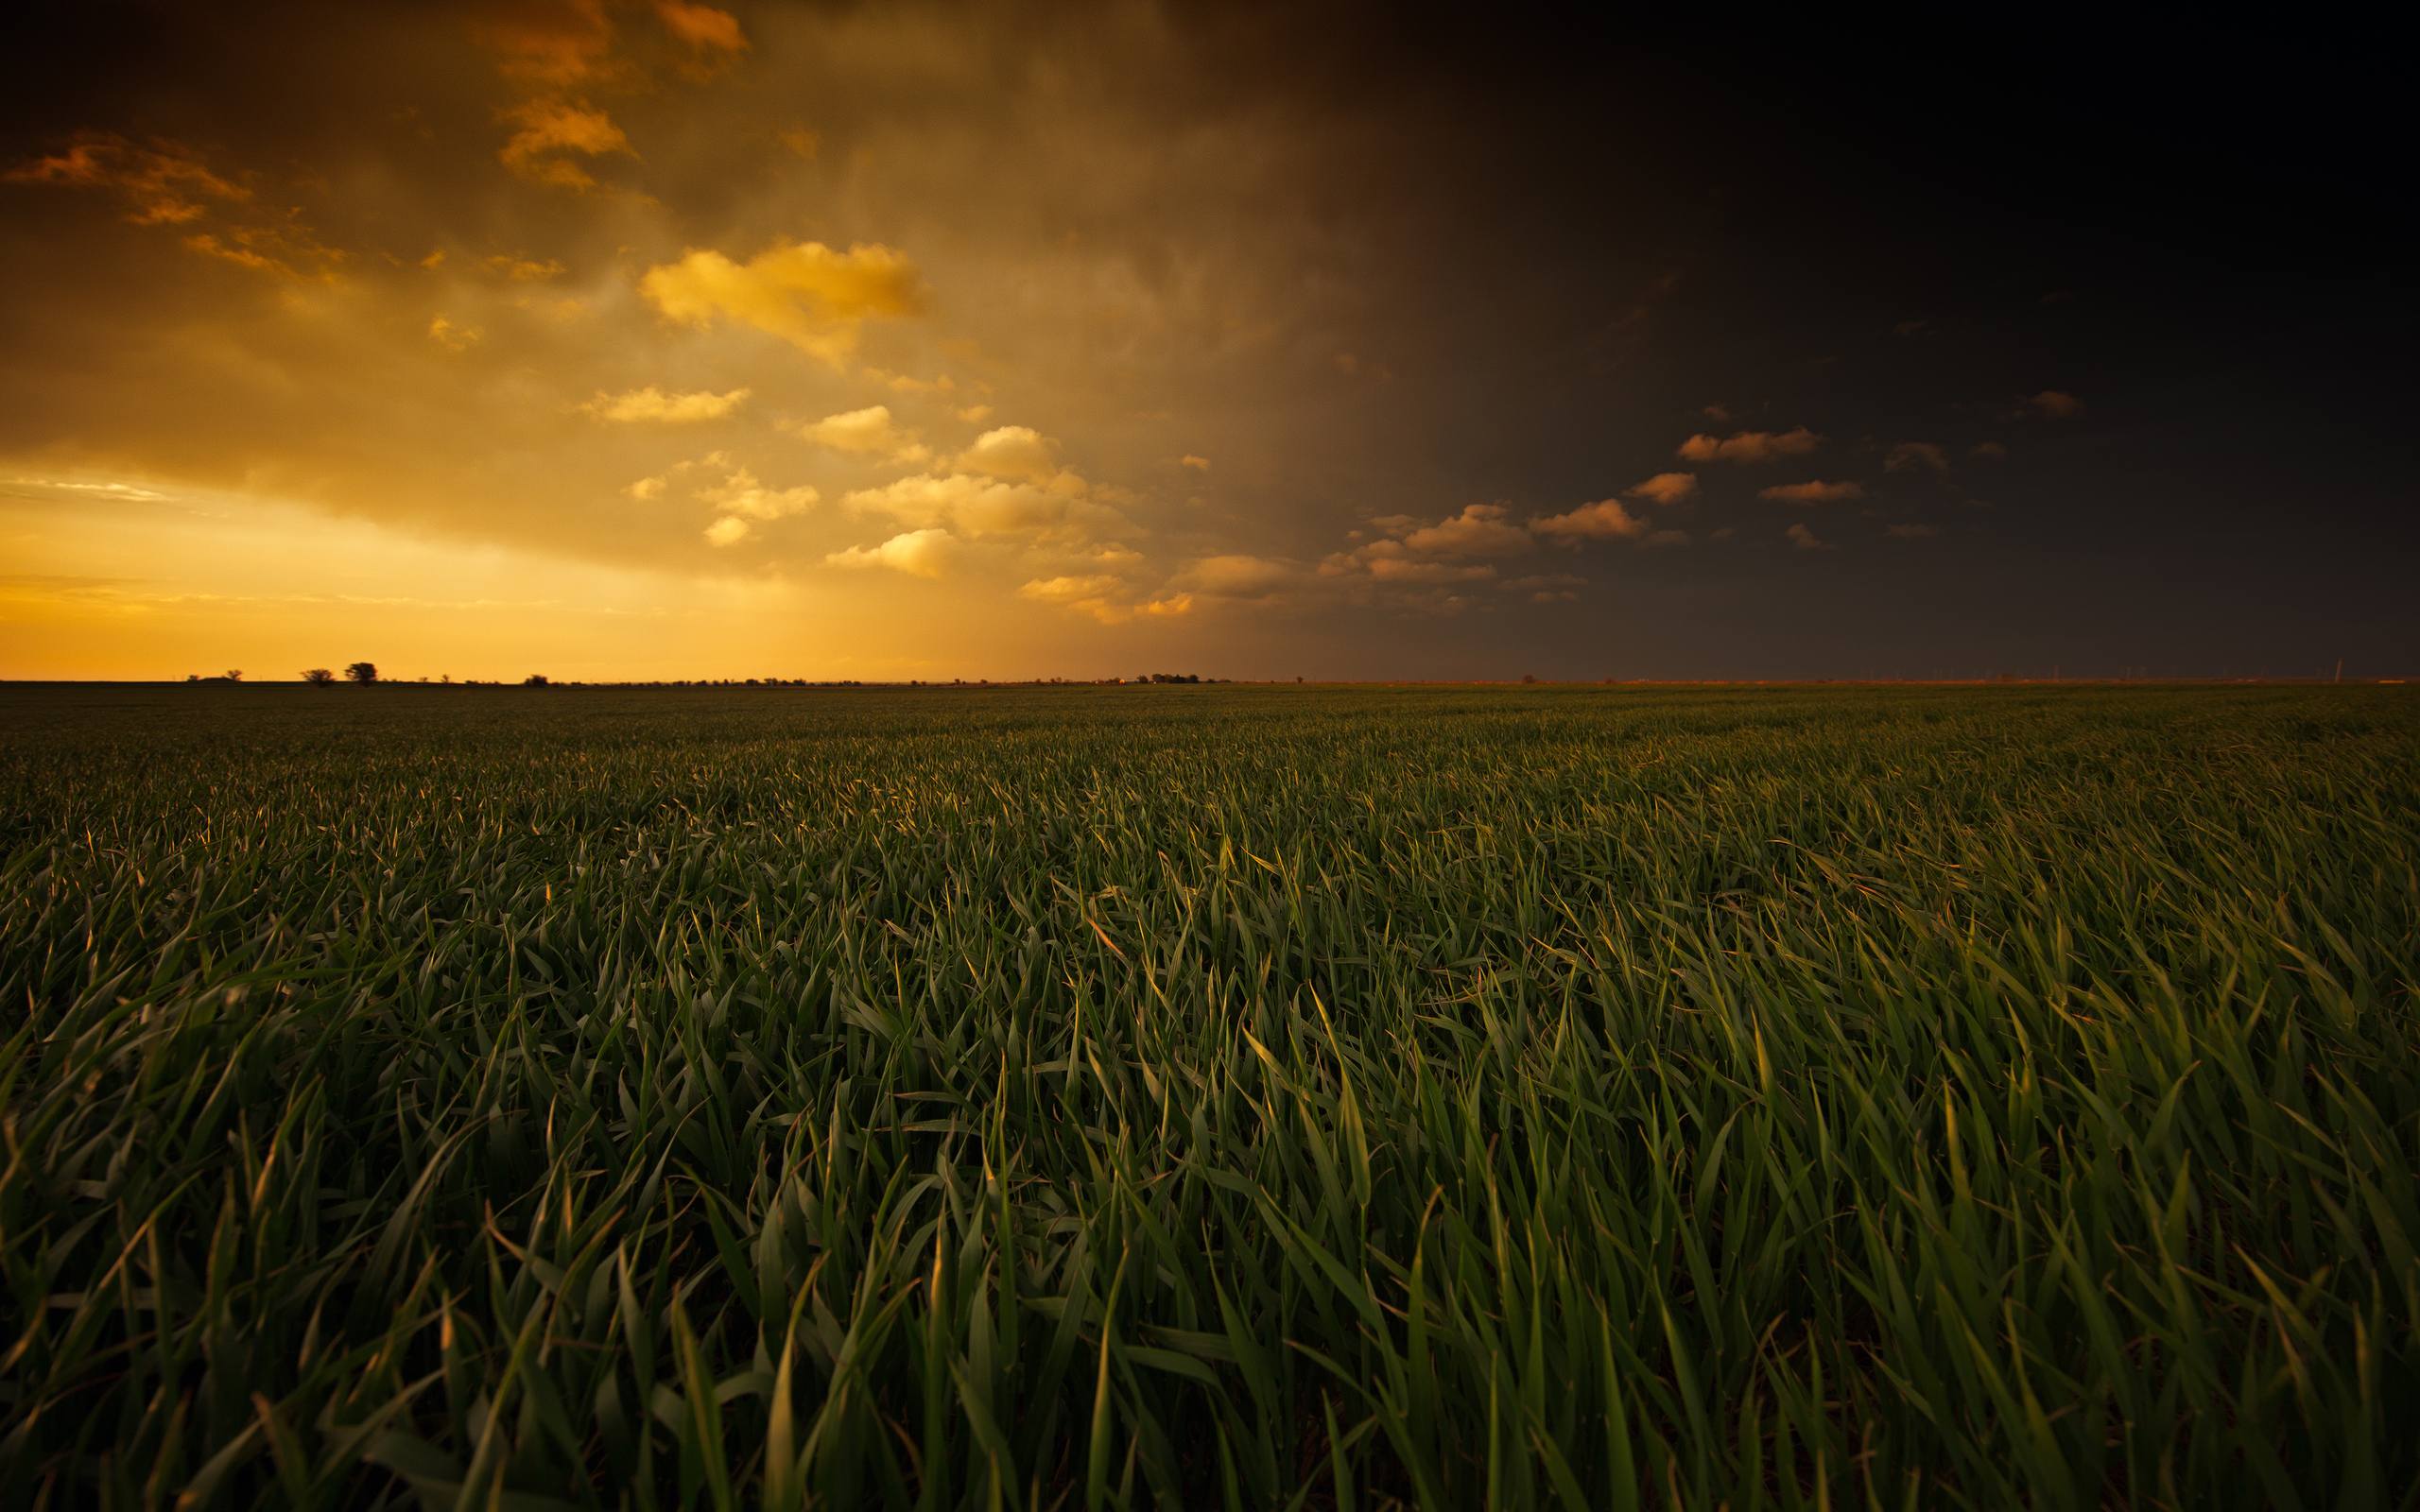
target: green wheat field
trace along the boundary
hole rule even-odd
[[[2420,1495],[2420,697],[2405,688],[1201,688],[646,691],[290,687],[0,689],[0,1506],[66,1507],[2415,1507]]]

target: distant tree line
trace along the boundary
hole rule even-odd
[[[835,689],[873,686],[992,687],[992,679],[952,679],[947,684],[909,679],[906,683],[868,683],[860,679],[815,679],[804,678],[689,679],[558,683],[544,673],[531,673],[518,683],[527,688],[761,688],[784,687]],[[997,685],[1106,685],[1220,683],[1232,679],[1163,672],[1126,678],[1070,679],[1059,678],[1025,679]],[[327,666],[302,669],[298,676],[305,685],[317,687],[334,686],[340,679],[362,687],[385,682],[375,662],[361,661],[348,664],[340,674]],[[230,669],[218,675],[188,674],[187,684],[239,684],[245,676],[241,669]],[[497,679],[465,679],[458,683],[449,675],[441,675],[434,682],[446,686],[498,687],[509,685]],[[424,675],[416,680],[426,685],[433,680]]]

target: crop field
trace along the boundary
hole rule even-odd
[[[2367,1507],[2420,1504],[2420,696],[2390,688],[1294,689],[1210,686],[909,691],[0,688],[0,1506],[64,1507]]]

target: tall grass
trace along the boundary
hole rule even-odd
[[[0,695],[0,1506],[854,1507],[2420,1506],[2420,703],[2395,691],[1285,692],[1207,688],[813,695],[247,690]]]

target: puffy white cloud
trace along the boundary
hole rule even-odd
[[[913,315],[923,309],[925,294],[915,268],[903,255],[883,245],[856,245],[844,253],[816,242],[779,244],[740,264],[714,249],[692,249],[677,262],[650,267],[641,280],[642,294],[667,318],[700,327],[722,318],[762,329],[837,367],[855,352],[859,325],[867,318]]]
[[[2044,390],[2027,398],[2023,404],[2034,413],[2049,419],[2072,419],[2082,414],[2084,407],[2083,402],[2071,393],[2056,390]]]
[[[1803,425],[1785,432],[1741,431],[1724,438],[1703,433],[1692,436],[1678,448],[1677,455],[1686,461],[1756,463],[1810,453],[1822,444],[1823,438]]]
[[[1040,482],[1053,477],[1060,470],[1056,457],[1057,442],[1024,425],[1006,425],[986,432],[953,462],[958,471],[981,473],[992,477]]]
[[[1121,624],[1139,617],[1169,617],[1188,613],[1194,606],[1193,594],[1184,592],[1149,599],[1132,596],[1122,579],[1109,575],[1072,575],[1029,580],[1019,589],[1020,595],[1090,616],[1103,624]]]
[[[1187,454],[1180,457],[1180,466],[1207,472],[1211,465],[1209,459],[1199,455]]]
[[[747,520],[732,516],[724,516],[714,521],[703,530],[704,537],[710,544],[718,547],[727,547],[737,543],[752,533],[752,527]]]
[[[729,515],[755,521],[773,521],[800,514],[820,501],[818,490],[804,485],[780,490],[766,488],[750,469],[738,468],[730,472],[721,483],[698,490],[695,496]]]
[[[1092,497],[1083,478],[1063,471],[1044,484],[955,473],[916,473],[876,488],[853,490],[841,497],[843,506],[856,512],[882,512],[909,526],[948,525],[964,534],[1046,537],[1083,541],[1132,533],[1133,524],[1111,506]]]
[[[751,390],[744,387],[718,394],[710,391],[666,392],[651,386],[616,394],[600,393],[579,407],[601,420],[620,423],[656,422],[689,423],[721,418],[735,411],[750,398]]]
[[[1528,530],[1509,519],[1509,510],[1501,505],[1475,504],[1437,524],[1411,530],[1401,539],[1413,551],[1434,556],[1480,557],[1514,555],[1530,550],[1534,544]]]
[[[1863,497],[1862,484],[1853,481],[1831,481],[1814,480],[1797,484],[1770,487],[1759,490],[1759,497],[1771,501],[1810,505],[1839,502]]]
[[[1667,472],[1657,473],[1625,490],[1627,496],[1668,507],[1681,503],[1694,496],[1699,490],[1698,479],[1691,472]]]
[[[1822,540],[1805,524],[1799,523],[1787,527],[1786,536],[1798,549],[1810,551],[1830,549],[1829,544]]]
[[[900,533],[873,547],[852,547],[826,555],[826,564],[850,569],[886,568],[927,579],[941,576],[959,546],[957,541],[945,529],[925,528]]]
[[[896,424],[887,405],[880,404],[833,415],[800,425],[797,430],[804,438],[828,449],[853,455],[887,456],[899,462],[912,464],[926,460],[931,454],[913,433]]]
[[[1563,514],[1532,520],[1530,527],[1540,535],[1569,540],[1591,539],[1636,539],[1648,533],[1651,522],[1632,512],[1617,500],[1608,499],[1581,506]]]

